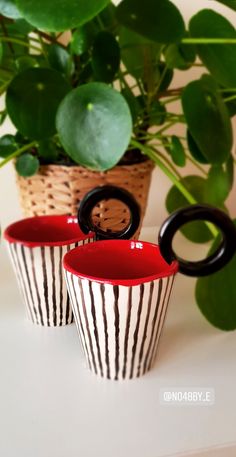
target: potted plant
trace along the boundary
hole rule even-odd
[[[140,175],[134,178],[139,187],[136,198],[140,199],[144,193],[145,173],[151,170],[150,160],[168,176],[173,184],[166,201],[167,209],[171,212],[181,206],[198,202],[210,203],[225,209],[225,201],[233,185],[234,173],[232,118],[236,112],[236,65],[235,56],[236,32],[232,24],[223,16],[210,9],[200,10],[186,25],[179,10],[170,0],[123,0],[116,8],[109,0],[96,0],[69,2],[55,0],[39,2],[35,0],[0,0],[1,24],[0,40],[1,46],[0,93],[6,93],[6,107],[1,114],[2,123],[8,114],[17,130],[17,134],[4,136],[0,141],[1,166],[14,158],[24,201],[33,201],[36,211],[38,203],[37,190],[47,187],[46,210],[59,212],[75,188],[69,211],[73,209],[79,199],[80,179],[74,170],[76,163],[80,178],[89,173],[87,190],[104,181],[110,173],[113,183],[127,186],[128,177],[123,170],[119,178],[112,173],[123,163],[138,162],[135,168],[144,167]],[[198,281],[196,292],[198,304],[206,317],[215,325],[226,330],[236,329],[236,314],[231,304],[236,302],[233,279],[234,259],[223,273]],[[196,242],[206,242],[217,238],[217,229],[204,223],[195,223],[184,229],[185,236]],[[202,74],[183,87],[171,86],[176,69],[186,71],[197,66]],[[189,176],[184,174],[187,161],[194,163],[197,172]],[[182,136],[173,134],[173,129],[179,123],[183,128]],[[235,11],[234,1],[218,0]],[[61,34],[67,30],[67,44],[61,43]],[[63,179],[55,180],[55,168],[59,177],[64,173]],[[225,287],[222,293],[222,278],[224,274]],[[179,103],[177,109],[173,107],[173,102]],[[55,197],[59,203],[55,209]]]

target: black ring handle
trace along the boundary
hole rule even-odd
[[[198,277],[212,274],[218,271],[226,265],[233,257],[236,251],[236,229],[233,222],[223,211],[208,205],[194,205],[178,210],[171,215],[163,224],[160,230],[158,239],[161,254],[166,261],[170,264],[173,260],[177,260],[179,264],[179,271],[188,276]],[[172,242],[175,234],[184,224],[196,220],[206,220],[216,225],[221,230],[223,237],[222,241],[216,252],[204,260],[196,262],[192,262],[184,260],[176,255],[172,248]]]
[[[98,187],[87,193],[81,202],[78,212],[78,222],[82,231],[86,234],[90,231],[95,232],[96,236],[96,240],[121,239],[130,239],[138,229],[140,223],[141,213],[139,205],[131,194],[127,190],[114,186],[106,185],[101,187]],[[114,199],[119,200],[128,206],[130,213],[130,221],[127,227],[125,227],[122,231],[114,232],[105,232],[93,224],[91,216],[92,215],[92,211],[97,204],[104,199]]]

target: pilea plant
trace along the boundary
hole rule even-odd
[[[208,9],[200,10],[186,25],[179,10],[170,0],[124,0],[116,7],[108,0],[49,0],[0,0],[0,94],[6,94],[5,107],[1,112],[1,125],[8,115],[16,128],[16,134],[4,135],[0,140],[1,167],[14,158],[17,173],[28,178],[38,171],[40,164],[79,164],[98,171],[109,170],[126,157],[140,160],[140,152],[151,159],[172,180],[173,186],[167,196],[166,204],[169,213],[181,206],[198,202],[210,203],[227,210],[224,203],[233,185],[234,170],[232,118],[236,113],[236,32],[234,26],[224,17],[211,9],[212,1],[205,1]],[[231,330],[236,328],[236,293],[235,282],[236,258],[226,269],[210,278],[200,279],[197,284],[196,295],[199,307],[210,322],[221,329]],[[212,240],[216,243],[217,229],[202,222],[188,225],[182,230],[190,240],[201,243]],[[187,71],[193,67],[199,67],[201,75],[183,87],[175,87],[174,75],[176,70]],[[190,161],[195,165],[196,173],[185,176],[185,164]],[[236,2],[232,0],[217,1],[236,11]],[[173,126],[182,125],[183,136],[173,134]],[[67,31],[66,46],[61,34]]]

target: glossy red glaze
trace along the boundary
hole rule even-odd
[[[60,246],[72,244],[90,237],[94,237],[93,233],[86,235],[82,232],[78,225],[77,218],[72,216],[62,215],[49,215],[47,216],[38,216],[20,220],[12,224],[5,230],[4,235],[5,239],[10,243],[19,243],[25,246],[31,247],[46,246]]]
[[[66,270],[81,278],[86,278],[97,282],[118,285],[132,286],[173,275],[178,272],[178,262],[174,261],[169,266],[162,257],[158,246],[147,242],[123,240],[110,240],[108,241],[100,241],[73,249],[64,256],[63,265]]]

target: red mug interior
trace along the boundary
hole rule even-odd
[[[158,246],[147,242],[123,240],[110,240],[108,241],[100,241],[73,249],[65,255],[63,262],[64,268],[71,273],[81,278],[85,278],[99,282],[103,282],[115,285],[121,285],[132,286],[173,275],[178,271],[178,261],[173,261],[170,266],[162,257]]]
[[[92,233],[85,235],[78,226],[77,218],[72,216],[62,215],[50,215],[48,216],[38,216],[20,220],[12,224],[5,230],[4,235],[5,239],[10,243],[20,243],[27,247],[48,246],[59,246],[72,244],[89,237],[93,237]]]

